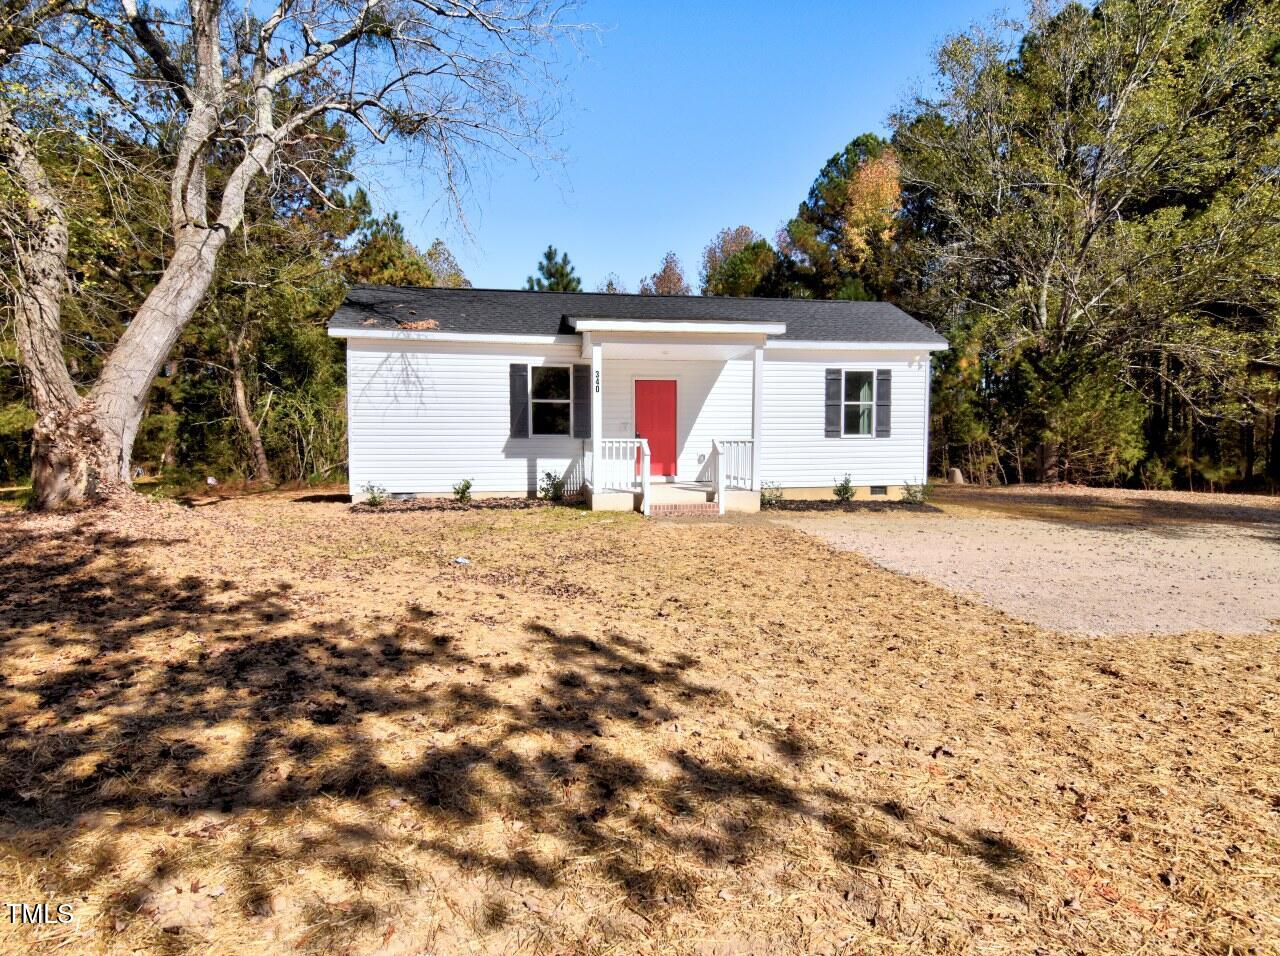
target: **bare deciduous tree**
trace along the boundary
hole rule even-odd
[[[96,382],[82,396],[63,359],[59,313],[62,297],[68,293],[66,216],[22,121],[22,104],[0,99],[0,170],[25,194],[27,213],[14,243],[13,298],[21,356],[38,415],[33,453],[34,504],[47,508],[103,497],[129,482],[130,456],[152,381],[211,285],[222,247],[242,224],[247,191],[255,178],[271,176],[305,145],[310,122],[345,117],[357,149],[392,143],[435,163],[454,199],[471,149],[528,149],[541,141],[550,77],[544,52],[562,31],[562,6],[546,0],[283,0],[263,18],[253,4],[190,0],[171,12],[129,0],[83,5],[13,0],[0,8],[0,71],[15,67],[51,77],[75,73],[66,95],[81,95],[88,111],[112,103],[120,129],[153,137],[171,156],[168,187],[171,247],[165,268],[106,358]]]

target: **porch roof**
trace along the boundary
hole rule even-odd
[[[654,331],[680,324],[692,332],[699,323],[717,323],[768,336],[770,340],[807,342],[900,344],[904,346],[945,347],[944,338],[891,303],[689,296],[649,296],[597,293],[560,293],[483,289],[410,288],[370,285],[355,285],[328,324],[331,335],[358,337],[362,331],[377,332],[450,333],[464,335],[570,336],[580,334],[575,326],[587,322],[624,323],[635,328],[652,327]]]

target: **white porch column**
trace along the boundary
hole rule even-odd
[[[763,346],[757,346],[753,352],[752,407],[752,463],[751,486],[752,490],[758,492],[761,488],[762,428],[762,401],[763,361],[764,351]]]
[[[592,453],[592,472],[591,481],[593,494],[599,491],[596,481],[596,475],[600,466],[603,434],[602,395],[602,344],[596,341],[589,341],[591,380],[591,431]]]

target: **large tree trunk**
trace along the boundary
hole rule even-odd
[[[1062,480],[1062,463],[1060,455],[1060,447],[1057,442],[1043,441],[1038,444],[1036,449],[1037,471],[1037,480],[1042,483],[1055,483]]]
[[[240,358],[240,341],[233,337],[229,337],[228,341],[233,391],[233,400],[238,421],[245,432],[250,444],[256,478],[267,484],[275,484],[273,479],[259,429],[252,416],[247,397]]]
[[[199,306],[213,278],[217,255],[225,241],[224,230],[190,226],[180,238],[171,262],[114,347],[90,395],[95,405],[95,415],[100,434],[98,454],[116,482],[128,483],[132,449],[145,408],[149,388],[180,335]]]
[[[217,232],[211,252],[190,241],[176,251],[173,264],[187,267],[168,270],[111,354],[99,383],[87,399],[79,397],[64,358],[60,321],[61,301],[67,287],[68,233],[64,208],[45,173],[25,132],[15,123],[9,110],[0,112],[0,159],[25,190],[26,237],[15,250],[17,280],[14,298],[18,350],[37,417],[33,431],[31,507],[42,510],[81,505],[104,498],[129,483],[129,454],[145,403],[146,392],[173,341],[198,304],[211,278],[213,259],[225,238]],[[206,276],[193,295],[173,288],[193,276]],[[134,401],[121,401],[122,395],[131,395]]]
[[[212,280],[216,257],[226,238],[222,229],[191,229],[180,239],[172,261],[113,349],[90,396],[39,412],[34,436],[32,507],[43,510],[79,506],[104,499],[131,485],[130,465],[132,449],[145,408],[149,388],[180,334],[196,311]],[[57,331],[44,329],[44,339],[50,339]],[[30,363],[24,357],[24,366],[34,378]]]
[[[111,352],[94,387],[83,401],[78,397],[63,359],[57,306],[66,286],[67,239],[65,217],[25,135],[8,111],[0,111],[0,160],[17,175],[32,198],[28,226],[48,240],[32,244],[19,271],[29,309],[19,312],[24,364],[32,380],[38,413],[34,503],[38,508],[80,504],[130,485],[130,457],[152,383],[179,336],[207,294],[221,247],[242,221],[246,192],[253,178],[264,173],[280,141],[318,112],[305,110],[278,128],[271,108],[275,87],[314,63],[306,58],[292,65],[293,72],[270,70],[264,59],[255,63],[254,129],[247,152],[225,179],[217,217],[209,216],[206,165],[221,126],[226,93],[219,20],[222,5],[216,0],[191,0],[190,54],[194,65],[194,83],[188,86],[137,12],[136,4],[126,1],[124,11],[144,49],[176,89],[187,113],[176,150],[170,185],[171,226],[174,232],[173,258]],[[361,34],[353,28],[343,46]]]
[[[175,244],[172,259],[112,350],[90,394],[97,431],[82,433],[90,458],[104,467],[102,482],[128,486],[132,449],[145,408],[150,386],[181,333],[201,303],[211,283],[217,257],[230,232],[239,225],[245,186],[228,181],[224,202],[233,204],[232,216],[209,220],[205,163],[217,126],[224,95],[218,28],[219,4],[214,0],[192,0],[191,7],[195,89],[184,96],[190,107],[177,148],[170,190],[171,220]],[[249,175],[236,168],[243,180]]]
[[[85,400],[64,411],[38,417],[33,432],[32,472],[33,491],[30,506],[38,510],[51,510],[63,507],[80,505],[102,499],[118,488],[102,455],[101,435],[92,401]]]
[[[0,163],[24,189],[26,234],[14,246],[15,280],[13,294],[18,352],[36,417],[32,447],[33,507],[45,510],[83,501],[97,490],[101,462],[91,451],[96,440],[92,406],[82,402],[67,367],[63,351],[60,318],[62,299],[67,287],[68,232],[64,208],[38,160],[29,137],[14,120],[10,110],[0,106]]]

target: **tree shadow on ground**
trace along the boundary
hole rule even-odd
[[[839,865],[862,867],[907,849],[963,854],[994,871],[1027,865],[1019,850],[998,837],[945,834],[875,810],[876,798],[797,781],[822,753],[794,731],[764,735],[763,748],[775,761],[723,747],[707,753],[662,742],[656,731],[665,725],[715,713],[732,701],[696,678],[696,661],[687,654],[658,654],[633,637],[565,632],[533,619],[511,636],[513,652],[506,661],[469,654],[444,609],[416,605],[373,627],[341,619],[301,620],[283,586],[162,576],[146,557],[172,541],[101,532],[89,520],[59,537],[0,526],[0,653],[22,662],[0,685],[0,848],[63,893],[111,892],[107,909],[117,929],[154,910],[158,891],[213,860],[229,874],[234,904],[246,919],[268,914],[281,885],[302,868],[320,866],[352,887],[411,888],[421,872],[386,850],[390,842],[473,872],[543,888],[562,887],[566,860],[589,858],[596,878],[614,886],[637,911],[653,913],[690,904],[711,873],[746,867],[792,823],[811,823],[818,853]],[[122,880],[120,869],[140,852],[137,833],[151,827],[206,841],[207,850],[151,851],[146,877]],[[518,821],[525,836],[502,844],[471,835],[498,821]],[[393,832],[378,822],[390,809],[414,816],[408,832]],[[531,835],[551,838],[550,850],[532,845]],[[363,807],[375,822],[351,816]],[[320,948],[334,941],[317,929]],[[366,920],[344,922],[356,933]]]
[[[1054,493],[1051,488],[1033,487],[1023,490],[1016,486],[989,488],[974,486],[939,486],[935,493],[938,502],[995,511],[1010,516],[1106,530],[1112,528],[1125,530],[1138,526],[1157,534],[1174,534],[1178,525],[1227,524],[1263,529],[1280,528],[1280,511],[1274,496],[1238,494],[1233,502],[1224,502],[1221,497],[1199,498],[1189,491],[1175,499],[1148,497],[1139,493],[1123,494]]]

